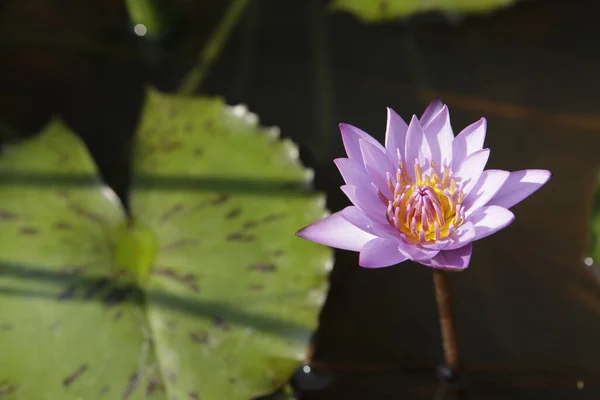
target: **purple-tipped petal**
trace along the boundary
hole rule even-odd
[[[386,171],[391,173],[394,171],[390,161],[384,152],[383,153],[376,147],[364,140],[360,139],[359,142],[363,157],[365,167],[372,183],[374,183],[378,190],[389,199],[392,194],[388,185],[386,175]]]
[[[376,237],[357,228],[342,217],[341,212],[337,212],[306,227],[297,232],[296,235],[302,238],[331,247],[347,250],[358,251],[369,241]]]
[[[507,208],[511,207],[528,197],[536,191],[550,179],[551,175],[550,171],[544,170],[535,170],[524,170],[511,172],[508,178],[502,187],[494,197],[489,201],[488,205],[495,205]]]
[[[407,131],[406,143],[405,150],[406,158],[405,162],[408,175],[413,180],[415,176],[414,167],[415,160],[418,160],[421,167],[428,167],[428,163],[431,158],[431,152],[420,123],[417,117],[413,115]]]
[[[352,203],[356,206],[372,220],[381,223],[387,223],[386,217],[386,207],[380,199],[374,193],[374,188],[372,192],[367,190],[363,190],[354,186],[345,185],[341,187],[341,189]]]
[[[401,156],[404,156],[406,137],[408,126],[404,120],[395,112],[391,108],[387,108],[387,120],[385,142],[385,146],[389,160],[391,160],[395,167],[397,167],[399,161],[397,155],[399,149]]]
[[[466,269],[468,266],[471,258],[472,250],[472,244],[471,243],[454,250],[444,251],[440,251],[438,255],[429,260],[420,263],[437,269],[452,271],[458,271]]]
[[[359,139],[363,139],[381,149],[381,151],[385,152],[385,150],[381,144],[370,135],[358,128],[348,124],[341,123],[339,126],[341,133],[344,146],[347,154],[349,158],[357,162],[362,163],[363,161],[361,150],[360,151]]]
[[[379,238],[375,238],[365,244],[360,251],[359,261],[359,265],[366,268],[377,268],[391,266],[407,260],[407,256],[401,253],[398,249],[397,242],[391,240]]]
[[[467,221],[472,223],[475,227],[475,235],[473,241],[482,239],[504,228],[514,221],[515,217],[513,213],[507,209],[496,205],[488,205],[478,209],[469,217]]]
[[[448,109],[445,104],[441,109],[431,120],[426,126],[422,124],[432,155],[433,161],[440,167],[452,165],[452,151],[454,136],[450,121],[450,117]]]
[[[500,170],[484,170],[479,179],[468,195],[466,197],[463,203],[464,204],[466,218],[479,208],[485,205],[495,196],[505,183],[510,174],[508,171]]]
[[[439,99],[436,98],[429,104],[423,113],[420,119],[421,125],[425,128],[431,121],[440,111],[444,106],[443,102]]]
[[[486,134],[487,122],[485,118],[481,118],[480,120],[464,128],[456,137],[453,141],[452,146],[453,167],[456,168],[469,156],[475,152],[481,150],[483,146]]]
[[[334,162],[338,168],[346,184],[348,185],[360,187],[372,187],[370,184],[370,179],[368,174],[364,167],[364,163],[359,163],[350,159],[346,158],[339,158],[334,160]]]
[[[456,171],[455,177],[459,179],[458,183],[463,186],[463,192],[466,197],[478,181],[487,163],[490,153],[489,149],[482,149],[472,154],[462,162]]]

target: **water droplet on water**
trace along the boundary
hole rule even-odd
[[[327,371],[319,369],[318,371],[308,365],[305,365],[299,368],[293,378],[293,386],[297,388],[300,392],[305,391],[318,391],[327,388],[332,383],[332,375]]]
[[[134,29],[134,33],[138,36],[145,36],[147,32],[147,29],[145,25],[141,24],[136,24],[133,29]]]

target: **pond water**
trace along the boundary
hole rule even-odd
[[[305,391],[302,399],[396,399],[400,398],[539,399],[599,399],[600,393],[600,288],[596,276],[583,262],[588,250],[590,210],[596,181],[600,138],[600,56],[596,20],[600,5],[587,1],[530,0],[488,16],[463,19],[428,16],[405,22],[368,26],[347,15],[324,13],[322,1],[292,1],[264,0],[251,4],[199,91],[224,96],[229,104],[244,103],[267,125],[275,125],[300,145],[303,162],[316,170],[316,188],[328,194],[328,208],[335,212],[348,204],[339,186],[343,183],[331,159],[344,156],[337,122],[352,123],[383,141],[386,105],[407,119],[416,114],[436,95],[449,105],[455,132],[485,115],[488,120],[487,146],[492,149],[489,168],[509,169],[544,168],[554,172],[549,184],[513,210],[518,218],[509,228],[477,244],[468,271],[451,276],[463,359],[469,382],[463,391],[441,387],[433,372],[442,358],[431,271],[416,264],[404,263],[398,267],[369,270],[358,268],[356,253],[339,251],[316,343],[313,371],[326,382],[323,388]],[[123,194],[127,185],[128,142],[136,123],[145,83],[150,82],[164,90],[173,89],[194,59],[225,6],[216,2],[184,2],[193,11],[164,43],[152,43],[130,35],[127,17],[119,1],[111,0],[102,5],[83,1],[72,7],[66,1],[6,1],[0,12],[0,117],[16,130],[28,133],[38,130],[52,113],[61,114],[86,141],[109,183]]]

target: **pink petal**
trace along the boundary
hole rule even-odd
[[[446,250],[451,250],[459,248],[475,240],[476,236],[476,232],[474,224],[468,221],[466,221],[460,226],[445,240],[423,246],[429,249]]]
[[[467,221],[473,224],[475,228],[475,235],[473,241],[482,239],[504,228],[514,221],[515,216],[512,212],[505,208],[494,205],[489,205],[480,208],[473,212],[473,214],[469,217]]]
[[[464,195],[467,196],[478,181],[484,169],[489,157],[490,149],[482,149],[472,154],[461,163],[455,173],[455,177],[459,178],[458,182],[463,188]]]
[[[390,161],[384,152],[383,153],[376,147],[361,138],[359,141],[363,157],[365,167],[370,178],[370,181],[374,183],[378,190],[389,199],[391,198],[392,194],[387,183],[386,171],[387,172],[393,173],[393,168]]]
[[[385,145],[388,157],[397,168],[399,160],[397,159],[398,149],[400,152],[401,156],[404,156],[406,136],[408,126],[404,120],[395,112],[391,108],[387,108],[387,120],[385,141]]]
[[[358,128],[348,124],[341,123],[339,126],[341,133],[344,146],[347,154],[349,158],[357,162],[362,163],[363,161],[359,143],[359,139],[363,139],[380,148],[384,152],[386,151],[381,144],[367,133]]]
[[[439,254],[434,257],[430,260],[420,262],[423,264],[433,268],[451,271],[458,271],[466,269],[469,264],[472,252],[472,244],[471,243],[454,250],[444,251],[440,251]]]
[[[360,251],[359,261],[359,265],[366,268],[377,268],[391,266],[407,260],[407,256],[401,253],[398,249],[397,242],[393,240],[379,238],[375,238],[365,244]]]
[[[435,115],[427,125],[422,124],[432,154],[433,160],[439,168],[452,165],[452,152],[454,136],[450,121],[450,117],[448,109],[445,104],[440,111]]]
[[[456,137],[453,141],[453,167],[455,168],[469,156],[475,152],[482,149],[486,135],[487,123],[486,118],[481,118],[480,120],[464,128]]]
[[[341,189],[352,203],[356,206],[372,220],[381,223],[387,223],[386,214],[386,207],[374,192],[374,188],[372,191],[364,190],[355,186],[343,185]]]
[[[400,233],[388,223],[383,224],[372,220],[356,206],[349,206],[341,211],[343,217],[351,223],[360,229],[373,235],[380,237],[388,238],[396,240],[400,240]]]
[[[532,194],[536,191],[549,180],[551,176],[551,172],[546,170],[523,170],[519,171],[511,172],[507,180],[498,192],[488,204],[500,206],[506,208],[510,208]]]
[[[418,261],[431,258],[435,256],[439,251],[439,249],[427,248],[420,245],[410,244],[401,241],[398,246],[399,250],[404,253],[408,255],[409,259],[414,261]]]
[[[417,161],[424,170],[429,167],[428,163],[432,158],[431,151],[424,134],[423,130],[417,117],[413,115],[407,131],[406,144],[405,148],[406,160],[404,160],[406,164],[408,176],[412,179],[415,179],[414,169],[415,161]]]
[[[508,171],[498,170],[484,170],[479,179],[473,188],[464,200],[463,205],[465,208],[465,214],[467,217],[477,209],[485,205],[495,196],[505,183],[510,174]]]
[[[302,238],[331,247],[347,250],[358,251],[369,241],[376,237],[357,228],[342,217],[341,212],[337,212],[306,227],[297,232],[296,235]]]
[[[438,99],[434,99],[427,107],[419,120],[420,120],[422,127],[426,127],[430,122],[440,111],[445,105]]]
[[[363,163],[359,163],[347,158],[339,158],[334,160],[334,162],[338,168],[346,184],[354,186],[367,186],[372,187],[370,184],[370,179],[364,167]]]

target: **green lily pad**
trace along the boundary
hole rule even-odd
[[[343,11],[351,13],[364,22],[380,22],[403,18],[419,13],[431,11],[436,11],[460,13],[481,12],[488,12],[500,7],[512,4],[516,0],[432,0],[428,1],[418,0],[335,0],[331,3],[330,8],[335,11]]]
[[[323,199],[309,190],[307,173],[298,163],[291,143],[275,139],[273,130],[258,127],[254,117],[239,107],[228,108],[218,99],[174,97],[150,91],[136,137],[129,219],[115,194],[103,183],[83,144],[60,122],[51,123],[40,136],[7,149],[0,159],[0,355],[0,395],[7,399],[232,399],[249,399],[275,391],[286,382],[304,356],[325,294],[327,268],[332,262],[331,250],[296,238],[293,232],[324,214]]]
[[[593,261],[597,266],[600,261],[600,174],[599,172],[596,185],[594,189],[594,194],[591,213],[589,244],[589,251],[591,260],[590,265]]]

